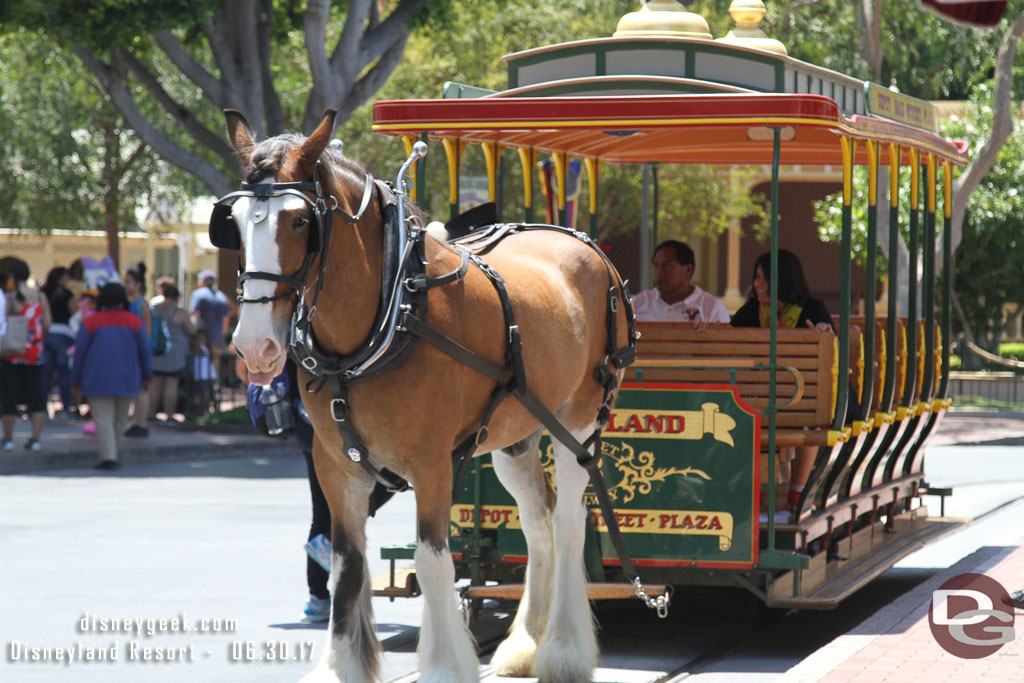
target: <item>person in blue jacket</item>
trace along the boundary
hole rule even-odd
[[[99,445],[100,458],[95,468],[103,470],[118,469],[118,439],[125,431],[132,399],[148,386],[152,373],[150,341],[140,318],[129,311],[129,304],[124,287],[118,283],[107,283],[100,289],[96,305],[97,311],[84,320],[76,338],[74,359],[71,374],[71,385],[77,386],[88,400],[96,428]]]

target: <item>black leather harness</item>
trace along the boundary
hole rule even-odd
[[[623,541],[599,465],[601,430],[609,421],[618,371],[636,360],[634,315],[628,292],[604,252],[584,233],[552,225],[501,223],[477,230],[451,244],[462,256],[460,265],[450,273],[436,277],[427,276],[423,229],[399,225],[398,197],[389,185],[366,176],[362,204],[354,216],[339,208],[335,197],[325,194],[328,183],[319,165],[314,183],[243,184],[242,190],[219,199],[209,228],[215,245],[229,248],[232,241],[224,222],[224,209],[239,196],[253,196],[259,200],[282,194],[301,194],[315,211],[316,231],[311,230],[303,266],[293,277],[253,271],[240,273],[239,282],[258,278],[286,284],[294,293],[254,299],[239,298],[239,303],[266,303],[285,298],[295,299],[289,350],[295,362],[313,377],[306,389],[314,394],[326,386],[331,390],[331,415],[343,440],[346,455],[391,492],[409,489],[408,483],[396,474],[370,463],[370,454],[353,427],[348,387],[378,377],[400,363],[420,339],[497,383],[478,429],[455,448],[452,455],[458,465],[454,491],[459,492],[470,456],[487,438],[489,422],[503,400],[514,395],[556,439],[568,448],[587,471],[624,572],[650,607],[657,606],[646,597]],[[528,388],[520,335],[512,303],[501,275],[482,258],[499,241],[513,234],[547,229],[573,236],[594,249],[604,261],[608,275],[605,361],[594,369],[594,378],[604,390],[595,431],[581,444]],[[349,223],[357,223],[368,206],[371,187],[384,217],[381,300],[370,336],[358,350],[344,357],[322,352],[311,327],[321,291],[335,212]],[[504,317],[506,346],[504,366],[491,362],[428,324],[427,291],[463,280],[471,264],[488,277],[498,294]],[[320,259],[316,288],[308,306],[306,278],[317,255]],[[617,312],[623,305],[628,327],[626,346],[618,347]],[[396,254],[400,230],[410,230],[402,254]],[[667,604],[667,599],[657,605],[660,615]],[[388,329],[389,320],[398,320],[393,329]],[[234,249],[239,242],[235,225]],[[312,200],[305,193],[316,193]]]

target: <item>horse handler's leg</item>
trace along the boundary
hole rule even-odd
[[[455,571],[448,543],[448,529],[450,518],[452,470],[450,455],[445,453],[433,462],[435,466],[412,481],[416,496],[418,519],[418,543],[414,557],[416,576],[424,597],[424,607],[417,651],[420,662],[420,683],[474,683],[479,680],[479,664],[472,636],[458,609],[454,591]]]
[[[526,539],[528,560],[526,571],[524,593],[508,636],[497,649],[490,662],[500,676],[526,677],[532,675],[537,646],[544,634],[552,597],[553,543],[551,514],[555,503],[555,497],[540,463],[537,451],[540,436],[538,432],[511,448],[493,453],[493,462],[495,471],[501,483],[516,500],[523,532]]]
[[[368,515],[368,500],[373,481],[360,472],[340,471],[324,458],[315,458],[319,482],[331,509],[332,525],[332,567],[328,584],[333,599],[326,645],[316,669],[302,679],[302,683],[371,682],[380,680],[380,649],[372,613],[370,580],[365,555],[365,526]]]
[[[578,464],[574,455],[558,442],[554,441],[557,499],[554,515],[554,544],[555,552],[553,597],[548,625],[536,655],[534,670],[541,683],[581,683],[590,681],[598,660],[598,650],[594,620],[586,593],[586,577],[583,558],[586,512],[582,497],[588,482],[587,471]],[[575,438],[583,440],[592,433],[594,425],[585,429],[572,431]]]

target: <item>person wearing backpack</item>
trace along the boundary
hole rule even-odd
[[[130,311],[142,320],[144,332],[150,341],[150,352],[154,352],[152,339],[153,339],[154,322],[152,312],[145,298],[146,264],[141,262],[126,271],[123,285],[130,304]],[[145,390],[140,392],[133,402],[132,417],[132,424],[123,435],[129,437],[148,437],[149,433],[147,422],[149,414],[149,393]]]
[[[40,437],[46,417],[46,399],[43,393],[42,365],[45,333],[51,322],[50,307],[44,294],[28,285],[30,272],[27,264],[19,259],[10,266],[10,274],[14,281],[14,289],[6,295],[2,303],[6,309],[6,318],[23,317],[28,319],[25,351],[3,357],[0,361],[0,402],[2,406],[3,450],[10,451],[14,449],[13,435],[18,406],[24,396],[31,419],[32,433],[25,447],[32,451],[41,450]]]
[[[160,321],[160,329],[166,329],[168,339],[167,350],[161,354],[154,353],[153,362],[154,376],[149,388],[149,418],[155,418],[159,408],[163,408],[168,421],[172,420],[177,407],[180,381],[185,374],[190,337],[197,329],[188,313],[180,304],[180,291],[171,279],[160,278],[157,285],[162,294],[151,301],[154,322]]]

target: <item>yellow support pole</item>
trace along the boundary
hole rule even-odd
[[[898,206],[899,180],[899,175],[901,148],[899,144],[893,143],[888,143],[890,166],[890,207],[894,208]]]
[[[943,173],[944,195],[944,217],[948,219],[951,218],[951,205],[952,201],[951,197],[952,187],[952,162],[949,160],[943,160]]]
[[[459,139],[443,138],[442,141],[445,152],[448,167],[449,179],[449,201],[451,218],[454,218],[458,213],[458,185],[459,167],[461,159],[462,145]]]
[[[522,147],[518,147],[517,151],[522,169],[524,200],[524,206],[526,214],[526,222],[532,221],[533,172],[535,161],[535,150],[532,148]]]
[[[416,174],[417,164],[412,164],[408,170],[407,176],[410,186],[409,195],[413,202],[418,201],[418,184]],[[401,136],[407,159],[412,153],[413,145],[416,140],[415,136],[404,135]]]
[[[852,203],[852,189],[853,161],[856,149],[856,141],[852,138],[845,136],[841,136],[840,140],[842,156],[843,170],[843,206],[850,206]]]
[[[489,201],[495,202],[497,198],[497,173],[499,162],[503,147],[498,143],[487,142],[482,144],[488,178],[488,189]]]

